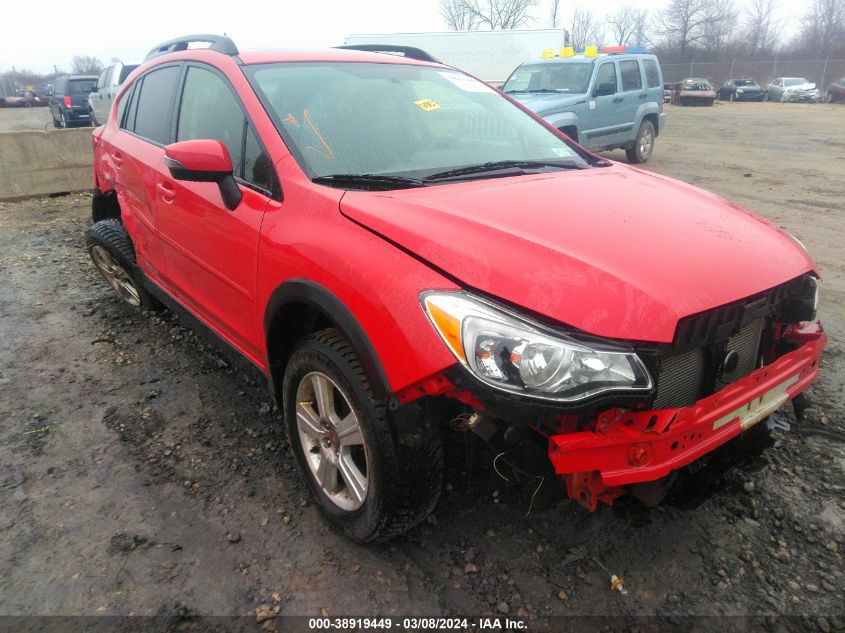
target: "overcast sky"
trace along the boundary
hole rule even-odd
[[[11,66],[49,73],[55,65],[68,72],[72,56],[79,54],[92,55],[107,63],[114,57],[125,61],[140,60],[155,43],[190,33],[226,33],[242,48],[318,48],[341,44],[345,36],[355,33],[383,33],[443,31],[445,26],[439,12],[439,0],[301,0],[293,1],[247,0],[233,1],[208,0],[201,3],[182,0],[144,0],[124,4],[76,3],[54,0],[7,0],[0,12],[0,71],[9,70]],[[560,0],[564,26],[570,19],[575,6],[589,6],[597,16],[604,16],[627,4],[652,10],[662,7],[668,0],[597,0],[591,4]],[[781,0],[782,17],[795,25],[811,0]],[[530,28],[547,28],[550,0],[539,0]]]

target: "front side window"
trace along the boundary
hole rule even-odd
[[[627,91],[638,90],[642,88],[642,81],[638,62],[634,60],[619,61],[620,74],[622,82],[622,92]]]
[[[312,62],[250,65],[243,69],[290,149],[310,177],[340,174],[397,174],[423,178],[441,171],[489,162],[542,160],[564,162],[581,167],[590,165],[576,149],[482,82],[456,71],[438,67],[394,63]]]
[[[110,69],[106,68],[101,71],[98,77],[97,82],[97,88],[100,89],[106,85],[106,76],[109,70]]]
[[[583,94],[587,92],[593,69],[593,63],[567,63],[541,63],[524,65],[517,68],[502,88],[505,93],[556,92],[574,94]]]
[[[180,106],[176,140],[215,139],[222,141],[228,149],[233,165],[235,175],[240,173],[244,124],[245,118],[238,102],[225,82],[211,71],[193,66],[188,69]]]
[[[169,141],[168,124],[168,116],[180,71],[179,66],[170,66],[149,72],[144,76],[142,84],[136,88],[135,93],[140,87],[140,93],[134,106],[134,133],[149,140],[161,144],[165,144]]]
[[[616,67],[613,62],[606,62],[599,67],[596,78],[595,88],[598,94],[603,95],[611,95],[617,93],[617,78]]]

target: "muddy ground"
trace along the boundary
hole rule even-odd
[[[791,615],[790,630],[845,630],[845,450],[843,333],[845,329],[845,107],[768,104],[725,104],[710,108],[667,107],[670,122],[647,168],[706,187],[763,214],[794,232],[814,255],[824,276],[821,313],[831,336],[805,420],[776,435],[778,445],[757,456],[750,448],[731,452],[715,466],[687,478],[668,502],[650,511],[627,498],[591,514],[564,498],[559,484],[547,480],[530,506],[536,482],[515,486],[497,478],[483,452],[470,478],[461,459],[453,467],[443,498],[430,520],[403,538],[378,546],[357,546],[325,526],[298,478],[276,410],[261,387],[172,315],[140,315],[121,304],[95,272],[83,249],[82,234],[89,221],[89,200],[80,195],[0,205],[0,579],[0,615],[249,615],[262,603],[287,615],[502,614],[535,616],[585,614],[626,616],[660,614],[679,624],[686,615]],[[571,547],[588,552],[625,580],[628,596],[609,591],[607,572]],[[450,444],[461,455],[463,438],[451,431]],[[771,616],[763,625],[778,627],[786,622]]]

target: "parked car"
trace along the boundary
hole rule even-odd
[[[663,86],[664,89],[663,94],[663,100],[664,104],[671,102],[672,94],[675,88],[677,82],[666,82]]]
[[[4,102],[5,107],[38,107],[47,105],[34,91],[22,91],[19,94],[5,97]]]
[[[651,157],[656,139],[665,126],[663,81],[659,63],[655,55],[635,53],[614,53],[590,57],[582,54],[527,62],[516,68],[502,87],[503,91],[519,101],[584,147],[595,151],[625,148],[629,162],[644,163]]]
[[[779,77],[774,79],[768,84],[766,98],[769,100],[785,102],[807,102],[816,103],[821,100],[821,95],[820,91],[815,84],[804,78]]]
[[[733,78],[726,81],[717,92],[717,99],[721,100],[736,101],[764,101],[767,92],[753,79],[749,78]]]
[[[89,115],[92,125],[97,126],[106,120],[107,115],[120,86],[134,69],[138,67],[138,64],[125,64],[118,62],[102,70],[97,79],[95,90],[91,92],[88,98],[88,105]]]
[[[54,83],[53,90],[49,103],[54,127],[66,128],[79,125],[88,125],[90,121],[88,106],[88,95],[95,89],[97,77],[93,75],[68,75],[57,78]]]
[[[716,98],[716,92],[707,80],[702,78],[688,78],[678,83],[672,97],[672,102],[679,105],[690,106],[698,105],[703,106],[712,106]]]
[[[837,81],[833,82],[828,88],[826,101],[830,103],[836,102],[845,103],[845,76]]]
[[[671,483],[673,473],[750,429],[807,388],[817,375],[825,334],[817,318],[817,269],[800,242],[769,221],[691,185],[593,155],[504,94],[422,52],[405,49],[405,56],[350,50],[240,52],[228,37],[198,36],[161,43],[123,87],[103,126],[94,129],[93,221],[85,240],[95,266],[128,306],[156,310],[159,300],[215,334],[263,372],[283,414],[291,452],[323,516],[357,541],[391,538],[423,520],[436,504],[443,482],[442,428],[480,435],[499,457],[498,469],[527,454],[521,468],[561,477],[568,495],[590,510],[628,491],[654,504]],[[595,61],[603,78],[631,72],[611,56]],[[211,44],[207,50],[187,47],[199,37]]]

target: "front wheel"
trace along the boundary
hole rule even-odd
[[[443,473],[443,455],[437,423],[422,416],[402,422],[389,418],[385,405],[374,397],[361,362],[346,338],[335,329],[327,329],[310,336],[293,352],[286,369],[282,389],[285,422],[290,444],[307,485],[323,515],[351,538],[360,542],[383,541],[398,535],[416,525],[430,513],[439,498]]]
[[[636,137],[633,147],[625,151],[629,162],[639,164],[647,162],[650,159],[653,152],[655,137],[654,125],[649,121],[643,121]]]

